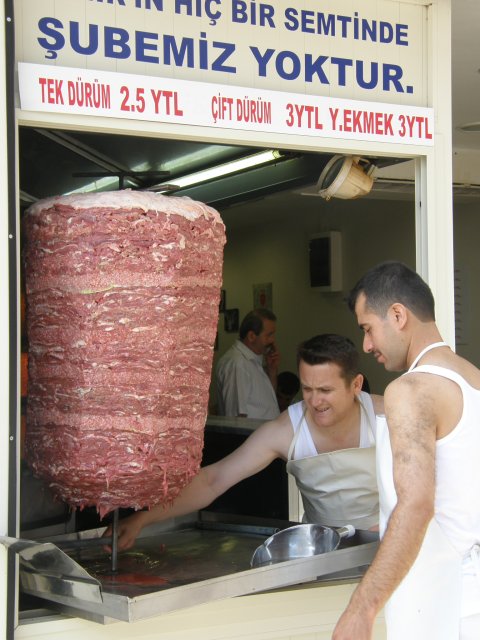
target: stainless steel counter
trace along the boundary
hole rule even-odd
[[[47,600],[58,610],[103,623],[113,620],[135,621],[206,602],[314,581],[351,580],[360,577],[374,556],[378,543],[376,534],[360,530],[336,551],[311,558],[304,558],[252,569],[249,561],[257,546],[279,528],[284,528],[291,523],[274,521],[261,522],[204,513],[183,520],[145,528],[133,549],[119,555],[117,572],[112,573],[110,561],[101,544],[95,545],[90,541],[101,536],[101,529],[63,536],[33,544],[2,540],[20,555],[20,584],[23,592]],[[83,547],[67,547],[83,538],[89,542]]]

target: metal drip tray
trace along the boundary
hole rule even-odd
[[[360,530],[335,551],[314,557],[297,559],[259,568],[250,568],[251,557],[258,545],[275,532],[293,523],[276,521],[252,522],[247,519],[232,521],[229,515],[204,513],[192,515],[197,519],[153,526],[145,529],[133,549],[118,554],[118,571],[112,573],[110,557],[94,539],[101,536],[103,528],[52,538],[48,542],[7,539],[0,540],[20,556],[20,584],[23,592],[55,603],[55,609],[104,624],[113,620],[135,621],[179,609],[224,598],[248,594],[318,580],[351,579],[360,577],[373,558],[378,544],[378,534]]]

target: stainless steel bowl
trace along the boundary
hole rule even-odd
[[[285,561],[317,555],[335,550],[339,545],[342,538],[351,536],[355,533],[355,529],[351,524],[337,529],[317,524],[299,524],[280,531],[269,537],[257,548],[252,556],[250,563],[252,568]]]

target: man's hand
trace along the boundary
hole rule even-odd
[[[137,537],[145,524],[143,520],[143,514],[146,512],[137,512],[119,521],[118,526],[118,550],[121,551],[131,548],[134,544]],[[101,537],[108,537],[112,536],[113,529],[112,525],[109,525]],[[111,553],[111,547],[106,545],[104,548],[107,552]]]
[[[280,354],[275,344],[273,342],[267,349],[264,358],[266,371],[273,384],[273,378],[276,381],[280,359]]]

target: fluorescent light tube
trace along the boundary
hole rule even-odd
[[[278,150],[268,150],[229,162],[207,169],[169,180],[161,183],[149,188],[161,193],[167,192],[191,186],[221,177],[235,173],[280,159],[282,156]]]

